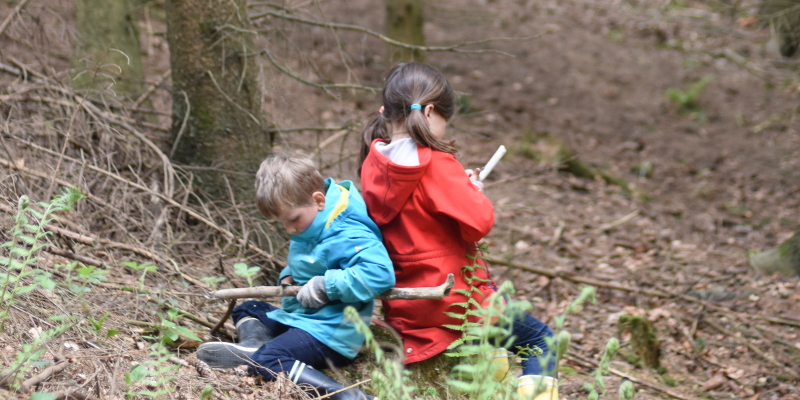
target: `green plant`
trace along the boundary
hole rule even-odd
[[[365,336],[365,346],[373,355],[379,368],[374,369],[371,373],[372,385],[376,395],[380,398],[386,400],[409,400],[413,399],[413,393],[418,389],[410,379],[410,372],[404,369],[403,364],[398,360],[387,357],[386,354],[374,337],[367,324],[363,321],[355,308],[348,306],[344,311],[345,317],[355,325],[357,331],[361,334]]]
[[[234,269],[234,273],[246,279],[249,287],[253,287],[253,278],[257,275],[260,270],[259,266],[248,267],[246,263],[237,263],[233,265]]]
[[[166,385],[177,378],[177,374],[171,373],[181,366],[168,363],[171,354],[162,341],[158,340],[151,345],[149,354],[150,358],[132,368],[129,372],[125,374],[124,378],[127,385],[137,387],[131,391],[125,393],[130,398],[138,396],[145,396],[158,399],[173,392],[175,387]]]
[[[218,284],[224,281],[225,281],[226,278],[222,277],[205,277],[200,279],[202,282],[208,284],[213,290],[217,290]]]
[[[139,289],[144,291],[145,287],[144,281],[147,273],[156,272],[158,268],[154,265],[148,262],[140,264],[135,261],[127,261],[120,264],[125,267],[131,268],[137,271],[141,271],[142,273],[139,279]]]
[[[7,250],[7,256],[0,257],[0,266],[3,270],[0,274],[2,289],[0,293],[0,302],[2,306],[0,313],[0,331],[4,330],[4,326],[10,307],[16,303],[16,297],[29,292],[39,287],[49,290],[53,290],[57,283],[52,280],[49,272],[31,267],[39,259],[39,253],[46,245],[43,239],[52,234],[43,228],[57,219],[55,213],[69,211],[76,202],[85,196],[77,189],[68,187],[61,195],[57,196],[49,203],[37,203],[44,210],[40,212],[32,207],[30,200],[27,196],[20,196],[17,213],[14,217],[14,225],[10,230],[12,239],[0,245],[0,249]],[[29,217],[33,217],[37,222],[32,223]]]
[[[590,374],[594,378],[592,382],[584,385],[583,388],[589,391],[588,400],[597,400],[600,394],[606,395],[606,388],[604,379],[604,375],[608,373],[611,360],[619,349],[619,342],[616,338],[612,338],[608,340],[605,350],[600,360],[598,368]]]
[[[158,399],[173,392],[175,387],[166,385],[178,377],[172,372],[181,366],[169,364],[169,360],[172,355],[165,345],[175,343],[182,336],[194,340],[201,341],[198,337],[187,328],[177,325],[174,321],[182,315],[179,309],[168,308],[165,315],[158,311],[161,320],[158,337],[148,336],[143,337],[154,341],[150,348],[149,358],[142,363],[135,366],[125,375],[125,381],[127,385],[137,387],[125,394],[129,397],[144,396]]]
[[[666,92],[666,97],[678,106],[680,114],[693,116],[699,121],[705,121],[706,117],[705,113],[700,107],[698,101],[700,94],[704,87],[714,79],[714,75],[708,75],[693,84],[687,89],[685,91],[679,88],[671,87]]]

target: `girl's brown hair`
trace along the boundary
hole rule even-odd
[[[368,154],[372,141],[376,139],[390,140],[390,136],[387,126],[387,122],[398,121],[404,121],[406,129],[410,136],[417,144],[436,150],[452,154],[456,152],[453,142],[445,142],[434,137],[426,120],[423,111],[427,105],[433,105],[435,110],[448,121],[453,115],[455,110],[454,93],[446,78],[436,69],[427,65],[413,62],[398,64],[392,68],[388,75],[382,94],[384,111],[371,116],[362,133],[362,141],[360,159],[361,165]],[[422,110],[411,110],[411,104],[419,104]]]

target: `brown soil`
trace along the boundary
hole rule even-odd
[[[509,54],[429,52],[427,61],[441,69],[470,105],[452,123],[449,132],[460,143],[460,159],[467,168],[481,166],[501,143],[510,151],[487,181],[486,193],[495,204],[496,223],[486,240],[497,263],[491,268],[497,281],[513,280],[520,298],[533,303],[532,314],[551,324],[589,279],[597,283],[597,302],[565,322],[574,339],[569,355],[562,361],[561,398],[585,398],[583,388],[609,337],[619,336],[624,347],[611,364],[608,398],[615,397],[622,376],[635,379],[636,398],[800,399],[800,283],[796,277],[766,276],[748,267],[747,252],[775,246],[790,236],[800,222],[800,79],[797,60],[778,59],[770,49],[768,30],[746,22],[755,12],[754,2],[701,1],[457,0],[427,5],[425,31],[429,45],[450,44],[495,37],[536,38],[468,46],[463,49],[493,49]],[[280,260],[284,249],[274,227],[262,223],[250,201],[207,200],[203,209],[188,193],[188,170],[180,170],[172,197],[178,205],[165,206],[163,165],[155,153],[119,124],[64,104],[80,101],[55,89],[65,84],[74,26],[72,3],[57,1],[31,2],[0,38],[0,62],[48,77],[49,82],[24,82],[12,73],[0,72],[0,110],[3,120],[0,180],[2,241],[7,242],[18,196],[26,194],[38,201],[50,198],[52,175],[95,195],[61,218],[65,229],[108,240],[87,244],[57,235],[36,266],[49,271],[79,255],[109,266],[109,282],[93,286],[80,305],[76,297],[37,289],[15,303],[0,339],[0,369],[7,372],[18,350],[49,325],[46,317],[66,313],[82,317],[80,326],[48,342],[43,359],[65,358],[70,364],[35,390],[52,392],[73,390],[87,398],[123,398],[126,391],[148,390],[145,384],[126,385],[123,375],[148,358],[150,328],[129,321],[160,323],[156,302],[172,298],[174,306],[215,322],[226,306],[203,298],[200,277],[225,276],[224,288],[247,284],[230,267],[238,261],[265,265],[265,275],[275,277],[276,266],[235,239],[245,237]],[[276,146],[302,149],[318,158],[324,175],[357,180],[355,155],[361,121],[380,106],[377,94],[359,90],[323,92],[285,76],[264,59],[265,109],[277,128],[326,127],[332,130],[278,133]],[[388,68],[383,43],[360,33],[308,27],[274,19],[258,21],[261,45],[269,47],[279,61],[304,78],[317,82],[348,82],[377,88]],[[181,366],[172,384],[184,398],[195,398],[208,382],[232,398],[281,398],[288,389],[286,384],[251,387],[252,378],[237,376],[200,377],[192,366]],[[554,137],[569,145],[583,162],[628,181],[650,200],[632,196],[600,180],[579,179],[526,149],[544,147],[544,137]],[[169,79],[148,99],[156,114],[124,109],[132,101],[106,96],[109,112],[127,116],[142,134],[169,152]],[[373,2],[359,0],[303,5],[297,13],[304,18],[359,25],[381,32],[384,9]],[[629,333],[616,330],[622,315],[643,315],[654,322],[661,349],[661,371],[639,367],[633,358]],[[141,22],[149,83],[169,69],[161,6],[153,5]],[[665,95],[671,87],[684,90],[708,75],[714,78],[698,95],[696,112],[685,112]],[[124,261],[151,262],[160,268],[145,277],[147,296],[136,289],[141,273],[121,265]],[[344,126],[348,133],[318,152],[314,149]],[[631,171],[646,162],[655,166],[651,177],[641,177]],[[109,318],[96,333],[84,317]],[[219,229],[187,215],[188,208],[214,221]],[[207,329],[184,318],[179,323],[203,335]],[[49,365],[39,362],[21,378],[28,379]],[[15,3],[2,2],[0,16],[8,16]],[[185,359],[193,350],[175,349],[176,355]],[[339,379],[358,379],[346,368]],[[107,329],[119,330],[121,334],[106,338]],[[101,174],[78,159],[111,173]],[[4,397],[25,395],[3,390]]]

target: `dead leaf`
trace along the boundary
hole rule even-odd
[[[723,375],[716,375],[710,379],[703,384],[701,390],[706,392],[720,388],[723,385],[727,382],[727,378]]]
[[[745,17],[747,18],[743,18],[739,19],[738,23],[741,27],[745,27],[756,23],[759,19],[756,17]]]

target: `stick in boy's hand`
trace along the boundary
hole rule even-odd
[[[449,295],[455,281],[453,274],[449,274],[445,282],[439,286],[431,287],[407,288],[393,288],[376,297],[382,300],[395,300],[402,299],[406,300],[429,299],[440,300]],[[274,297],[289,297],[296,296],[302,286],[258,286],[260,287],[244,288],[222,289],[210,293],[208,296],[219,299],[257,298]]]
[[[500,146],[483,169],[479,172],[479,181],[483,181],[489,174],[496,165],[504,155],[506,153],[506,149],[504,145],[500,145]]]

